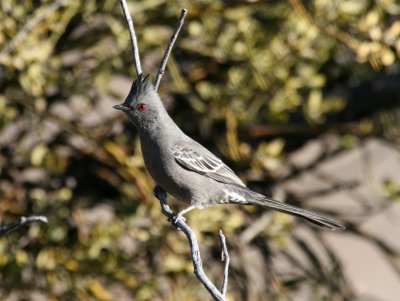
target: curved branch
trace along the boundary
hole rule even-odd
[[[138,46],[137,40],[136,36],[133,22],[129,9],[125,0],[120,0],[120,3],[128,25],[130,35],[132,46],[133,55],[135,68],[138,76],[143,73],[142,72],[140,60]]]
[[[155,86],[155,90],[157,91],[162,77],[165,72],[166,65],[171,52],[174,45],[176,41],[180,31],[184,23],[184,20],[187,13],[187,9],[182,9],[177,26],[171,38],[167,48],[160,65],[159,70],[157,74],[154,86]]]
[[[194,273],[198,279],[204,286],[215,300],[220,301],[226,301],[225,295],[227,287],[228,279],[229,259],[228,250],[227,250],[225,238],[221,230],[219,233],[224,256],[225,265],[224,274],[224,282],[222,288],[222,294],[208,278],[204,272],[197,239],[190,227],[186,224],[184,218],[171,210],[167,203],[166,192],[161,187],[157,186],[154,189],[154,193],[156,197],[160,202],[162,212],[176,229],[181,230],[186,236],[190,244],[192,261],[194,266]]]
[[[25,217],[23,216],[18,219],[18,221],[4,225],[0,226],[0,235],[5,235],[25,225],[33,223],[40,222],[47,223],[47,218],[44,216],[38,215],[40,216],[33,216]]]

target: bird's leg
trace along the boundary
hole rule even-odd
[[[170,210],[166,202],[166,194],[165,190],[161,187],[157,185],[156,185],[153,190],[153,192],[156,198],[158,198],[161,202],[163,204],[167,206],[170,213],[174,215],[169,218],[168,217],[168,221],[173,221],[171,222],[175,223],[179,220],[181,220],[185,223],[186,219],[183,215],[188,212],[195,208],[197,208],[196,207],[192,205],[183,210],[178,213],[175,213]]]
[[[176,215],[173,219],[175,221],[179,219],[183,219],[183,221],[186,221],[186,219],[183,215],[192,210],[196,208],[196,207],[192,205],[182,210],[177,214]]]
[[[187,208],[182,210],[183,211],[179,211],[178,215],[182,217],[183,217],[183,215],[189,212],[190,211],[191,211],[197,207],[192,205],[188,207]]]
[[[190,206],[185,209],[184,209],[177,214],[181,216],[182,216],[188,212],[196,208],[194,205],[192,205]]]

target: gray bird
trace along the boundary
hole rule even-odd
[[[124,111],[137,129],[139,134],[144,161],[148,171],[157,184],[167,192],[184,202],[190,202],[190,206],[179,213],[180,216],[194,208],[202,208],[216,204],[251,204],[301,217],[313,223],[333,230],[344,229],[342,225],[331,219],[303,209],[280,202],[250,190],[232,170],[217,157],[200,144],[185,134],[175,123],[168,114],[148,75],[140,74],[133,83],[130,91],[124,103],[113,106],[118,110]]]

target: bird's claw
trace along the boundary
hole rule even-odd
[[[178,213],[176,214],[175,214],[169,218],[168,217],[168,221],[174,223],[172,224],[176,224],[180,221],[185,222],[186,220],[186,218],[182,215]]]

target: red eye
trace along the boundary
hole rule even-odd
[[[147,109],[147,105],[143,103],[140,103],[136,106],[138,110],[143,111]]]

